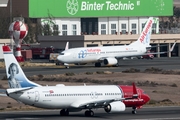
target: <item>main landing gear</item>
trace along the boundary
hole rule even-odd
[[[63,116],[68,116],[69,114],[69,110],[67,109],[63,109],[60,111],[60,115]]]
[[[95,63],[95,67],[101,67],[101,63],[100,62],[96,62],[98,63]]]
[[[86,111],[85,112],[85,116],[89,117],[94,116],[94,112],[92,110],[88,110]]]
[[[63,116],[69,116],[69,110],[67,109],[63,109],[60,111],[60,115]],[[94,116],[94,112],[91,110],[86,110],[85,113],[86,118],[87,117],[91,117]]]
[[[65,66],[66,69],[69,69],[69,66]]]
[[[132,114],[136,114],[137,113],[136,109],[138,109],[136,107],[132,107],[133,111],[132,109]]]

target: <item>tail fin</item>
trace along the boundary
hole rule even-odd
[[[14,56],[12,51],[10,50],[9,46],[2,46],[3,48],[4,57],[6,69],[7,79],[8,77],[8,83],[10,88],[17,88],[32,87],[41,86],[37,84],[28,80],[21,68],[19,64]]]
[[[147,47],[151,46],[150,45],[151,33],[152,31],[153,17],[149,17],[148,21],[146,22],[145,27],[144,27],[142,32],[141,32],[140,36],[137,41],[134,42],[129,45],[141,45],[139,44],[144,45]]]
[[[65,50],[68,50],[69,48],[69,42],[67,42],[65,48]]]

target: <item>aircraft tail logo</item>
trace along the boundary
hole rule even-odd
[[[150,44],[151,35],[152,31],[153,17],[150,17],[146,23],[145,27],[143,29],[142,34],[141,32],[140,36],[137,41],[131,44],[132,45],[143,44],[141,45],[149,46]]]
[[[9,46],[3,46],[4,60],[5,60],[6,72],[8,80],[9,87],[12,88],[17,88],[32,87],[41,86],[37,84],[28,80],[21,68],[19,64],[14,56],[12,51],[10,50]]]
[[[150,44],[150,40],[152,29],[153,19],[154,18],[150,17],[143,30],[138,40],[142,43],[146,45],[149,45]]]

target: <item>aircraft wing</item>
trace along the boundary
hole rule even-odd
[[[120,99],[109,99],[103,100],[105,99],[99,100],[94,100],[86,101],[88,100],[77,101],[71,104],[71,107],[76,108],[97,108],[107,105],[112,102],[116,101],[120,101],[126,99],[124,98]]]
[[[97,60],[102,61],[108,57],[102,57]]]
[[[148,49],[159,47],[168,46],[166,45],[159,45],[151,46],[151,45],[145,48]]]
[[[143,55],[145,55],[154,54],[152,55],[157,54],[162,54],[166,53],[171,52],[173,51],[176,44],[176,42],[175,42],[172,47],[171,47],[169,51],[161,52],[148,52],[145,54]]]

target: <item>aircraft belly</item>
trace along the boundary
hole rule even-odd
[[[69,99],[65,98],[65,99],[59,96],[52,96],[52,97],[45,100],[46,99],[43,100],[39,103],[37,105],[39,104],[40,106],[38,107],[42,106],[40,107],[51,108],[56,108],[60,109],[64,108],[68,108],[72,102],[72,99]],[[54,98],[57,97],[59,98]]]

